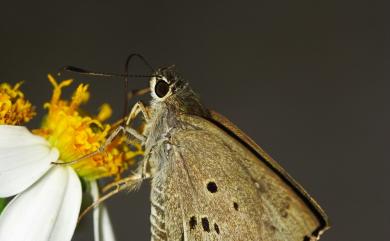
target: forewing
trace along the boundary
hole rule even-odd
[[[221,129],[204,119],[193,116],[182,116],[182,122],[192,125],[192,128],[179,131],[171,136],[171,147],[170,162],[165,173],[169,176],[166,180],[165,201],[165,221],[168,240],[237,240],[276,241],[302,241],[311,236],[314,231],[320,226],[320,221],[307,204],[305,200],[283,179],[246,147]]]

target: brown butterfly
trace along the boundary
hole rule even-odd
[[[292,179],[282,167],[278,164],[253,141],[223,116],[205,108],[185,80],[176,73],[174,67],[159,69],[151,79],[150,84],[152,99],[150,106],[146,107],[140,101],[135,105],[129,119],[128,124],[141,112],[146,122],[144,133],[138,133],[128,125],[125,129],[129,133],[133,134],[145,145],[145,157],[137,175],[130,178],[134,180],[151,179],[152,186],[151,197],[151,224],[152,240],[167,240],[178,241],[182,240],[291,241],[316,240],[329,226],[326,214],[298,183]]]
[[[140,141],[145,146],[145,156],[136,174],[108,186],[123,185],[112,193],[124,188],[134,187],[145,179],[150,178],[152,187],[151,196],[151,240],[190,241],[222,240],[227,241],[293,241],[318,240],[320,236],[329,226],[327,216],[320,207],[292,177],[250,138],[223,116],[204,107],[186,81],[176,73],[174,67],[160,68],[151,78],[150,85],[152,100],[149,107],[140,102],[133,107],[125,127],[119,127],[112,135],[108,142],[121,131],[126,132]],[[146,125],[141,134],[131,127],[133,120],[142,112]]]

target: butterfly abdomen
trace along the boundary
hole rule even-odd
[[[159,186],[153,185],[152,184],[151,199],[151,212],[150,216],[151,228],[151,240],[154,241],[163,241],[167,240],[166,228],[165,223],[165,209],[162,190]]]

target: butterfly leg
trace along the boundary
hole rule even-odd
[[[130,191],[138,188],[142,182],[144,180],[150,177],[152,175],[147,171],[146,167],[148,162],[149,157],[144,157],[142,164],[133,174],[129,176],[113,182],[108,184],[101,189],[104,193],[108,192],[107,195],[111,193],[111,192],[115,192],[116,193],[122,190],[126,189]],[[112,190],[109,192],[107,191]]]
[[[122,131],[124,131],[124,127],[120,126],[116,128],[105,141],[97,150],[80,157],[74,160],[67,162],[52,162],[52,164],[61,165],[70,165],[76,163],[80,161],[91,157],[97,154],[99,154],[105,151],[106,148],[118,134]]]
[[[136,130],[130,127],[128,127],[118,126],[110,135],[106,140],[104,144],[102,146],[101,145],[97,151],[99,153],[104,152],[104,151],[106,148],[113,140],[115,138],[122,132],[123,133],[127,133],[131,135],[141,142],[143,144],[146,138],[146,137],[141,134]]]
[[[126,123],[126,127],[123,127],[122,128],[124,128],[124,131],[133,136],[140,141],[141,141],[142,145],[146,140],[146,137],[140,133],[135,129],[131,127],[131,124],[134,119],[141,113],[142,113],[144,118],[147,123],[150,119],[149,113],[143,102],[139,101],[132,107],[132,109],[127,119]],[[121,127],[117,127],[120,128],[121,128]]]
[[[134,174],[130,176],[111,183],[106,185],[102,189],[103,192],[106,192],[115,187],[114,191],[115,190],[119,190],[126,189],[130,190],[134,189],[138,187],[140,182],[142,182],[143,179],[141,174],[137,173]]]
[[[129,126],[132,121],[140,114],[138,113],[142,113],[145,120],[147,123],[150,119],[150,116],[148,111],[146,107],[145,106],[142,101],[138,101],[132,108],[131,112],[130,113],[126,122],[126,126]]]
[[[141,113],[142,113],[146,121],[150,120],[148,112],[144,104],[139,100],[133,107],[127,119],[125,127],[119,125],[112,134],[108,137],[106,141],[99,149],[100,152],[104,151],[104,150],[120,132],[127,133],[133,136],[143,144],[147,138],[141,134],[135,129],[130,126],[132,121]],[[138,169],[135,174],[117,181],[109,184],[104,187],[103,190],[105,192],[114,187],[118,187],[115,189],[121,189],[121,186],[125,186],[131,188],[135,184],[139,183],[146,177],[149,175],[144,174],[144,168],[140,168],[138,172]],[[145,163],[148,161],[144,161],[141,163]],[[144,158],[145,160],[149,158]]]
[[[142,182],[145,178],[151,176],[148,174],[144,174],[143,167],[138,169],[134,174],[130,176],[111,183],[103,187],[102,191],[107,194],[102,196],[97,200],[89,206],[81,213],[79,217],[79,221],[91,210],[96,207],[109,198],[120,192],[124,190],[128,190],[130,191],[139,187]],[[128,127],[124,128],[125,127],[119,126],[112,134],[108,139],[107,137],[108,144],[102,146],[103,151],[106,146],[121,132],[133,133],[134,129]],[[133,135],[138,139],[137,135]],[[113,189],[110,191],[108,190]]]
[[[131,122],[137,117],[139,113],[142,113],[146,121],[146,123],[150,119],[148,111],[144,104],[140,101],[138,101],[133,107],[127,119],[126,123],[126,127],[120,126],[119,126],[115,129],[101,146],[95,151],[76,159],[69,162],[54,162],[51,164],[64,165],[70,165],[78,162],[82,160],[104,152],[106,148],[113,140],[115,138],[122,132],[123,133],[127,133],[131,135],[137,139],[143,144],[145,142],[146,138],[146,137],[141,134],[136,130],[134,128],[130,127]]]
[[[79,221],[90,211],[102,203],[106,200],[118,193],[126,189],[130,190],[135,188],[139,186],[139,185],[142,181],[142,179],[141,175],[139,175],[135,174],[126,178],[124,178],[116,182],[109,184],[103,188],[103,192],[107,192],[110,188],[116,187],[116,188],[107,193],[100,197],[94,202],[85,209],[83,211],[79,216]]]
[[[121,132],[130,134],[138,140],[143,144],[147,138],[141,134],[135,129],[130,126],[132,121],[141,113],[142,113],[146,121],[149,121],[149,114],[144,104],[139,100],[133,107],[127,119],[125,127],[119,125],[106,140],[105,143],[95,152],[103,152],[105,149],[113,140]],[[113,187],[117,188],[110,192],[119,192],[124,186],[131,189],[135,187],[145,179],[145,177],[149,177],[144,167],[147,162],[147,158],[145,157],[143,162],[143,167],[136,171],[136,173],[126,178],[121,179],[115,182],[109,184],[104,187],[102,191],[106,192]],[[93,155],[97,153],[92,153],[88,155]]]
[[[102,146],[105,147],[112,142],[112,141],[121,131],[127,133],[131,135],[143,143],[145,142],[146,138],[145,136],[140,133],[135,129],[131,127],[130,126],[132,122],[139,114],[140,113],[142,113],[144,118],[147,123],[150,119],[149,113],[143,102],[139,101],[132,107],[132,108],[130,113],[127,119],[125,127],[121,126],[118,126],[116,130],[111,134],[109,138],[107,138],[105,145]]]
[[[110,135],[105,141],[97,150],[80,157],[74,160],[67,162],[52,162],[52,164],[61,165],[70,165],[91,157],[98,154],[103,153],[107,147],[113,140],[115,138],[122,132],[124,133],[128,133],[143,143],[146,139],[146,137],[141,134],[136,130],[130,127],[128,127],[118,126]]]

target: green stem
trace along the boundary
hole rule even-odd
[[[3,198],[0,198],[0,215],[1,213],[5,207],[7,203],[7,200]]]

